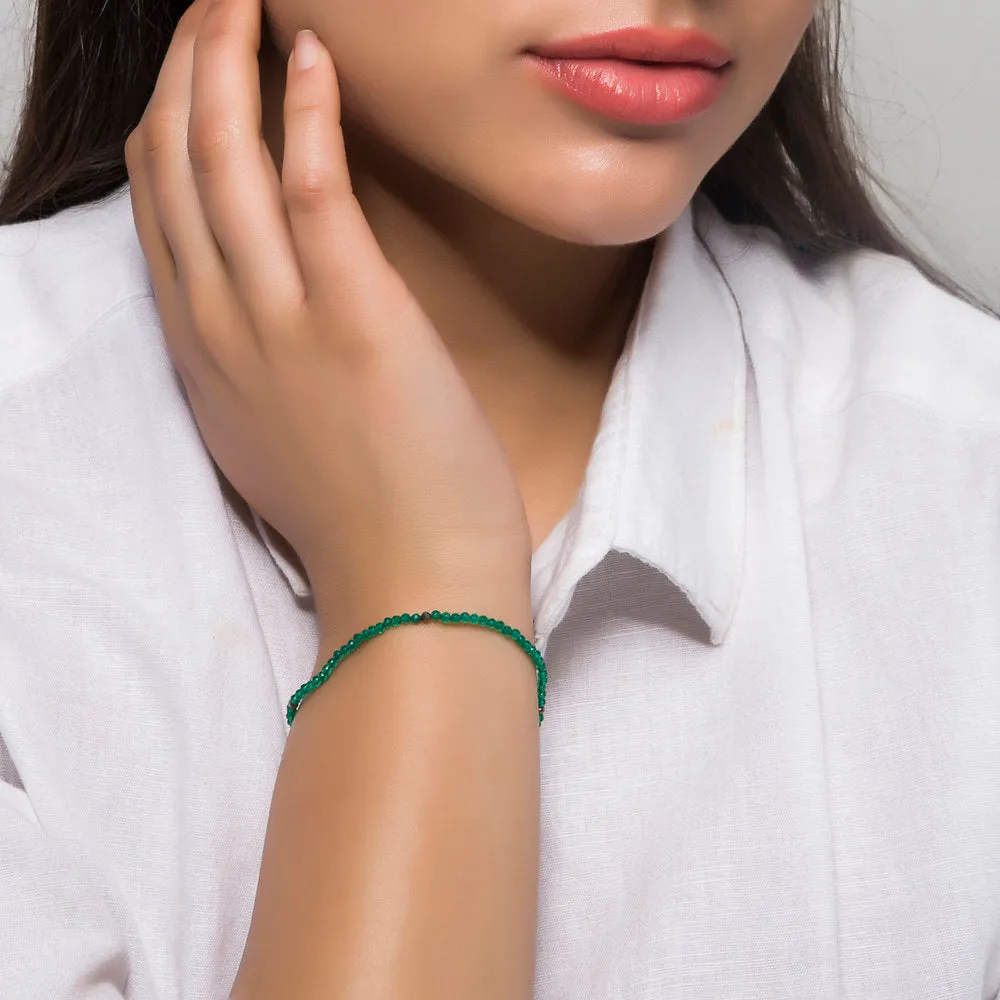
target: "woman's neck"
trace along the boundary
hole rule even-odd
[[[558,491],[572,494],[585,465],[614,366],[619,357],[648,272],[654,241],[611,247],[574,244],[539,233],[506,216],[385,144],[362,126],[345,119],[343,123],[353,190],[385,255],[420,302],[491,421],[522,480],[537,482],[538,507],[559,508]],[[281,164],[285,61],[270,43],[262,44],[260,58],[264,138],[276,163]],[[555,455],[575,455],[559,478],[563,486],[542,485]]]

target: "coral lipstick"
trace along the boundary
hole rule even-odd
[[[545,79],[580,105],[613,119],[634,124],[655,125],[679,122],[705,111],[717,100],[724,86],[723,77],[719,72],[692,65],[653,66],[614,60],[552,60],[535,57]]]
[[[686,120],[710,108],[722,93],[731,56],[723,46],[701,32],[639,27],[534,47],[525,56],[536,67],[543,82],[584,107],[615,120],[642,125],[670,124]]]

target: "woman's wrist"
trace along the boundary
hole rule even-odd
[[[317,672],[337,650],[361,631],[394,616],[434,611],[457,613],[468,612],[497,619],[518,630],[531,642],[535,641],[534,620],[528,587],[515,584],[503,584],[496,581],[473,586],[444,583],[423,583],[416,586],[390,583],[377,590],[378,596],[367,597],[356,591],[349,600],[331,601],[322,591],[316,592],[316,608],[319,636],[318,658],[316,668]],[[400,624],[399,628],[475,628],[480,626],[430,621]]]
[[[437,624],[394,627],[352,653],[331,679],[304,702],[289,735],[273,798],[253,920],[238,984],[249,1000],[341,994],[377,966],[385,976],[383,995],[398,998],[453,994],[489,1000],[530,1000],[537,897],[539,765],[534,678],[530,659],[508,639],[478,627]]]

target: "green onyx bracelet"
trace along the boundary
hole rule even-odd
[[[301,686],[291,697],[287,706],[286,719],[290,727],[303,700],[326,681],[342,660],[369,639],[381,634],[388,628],[407,623],[420,623],[428,621],[475,624],[492,629],[512,639],[531,657],[536,669],[539,727],[543,721],[547,675],[545,663],[538,649],[518,630],[507,625],[500,620],[470,613],[445,613],[435,610],[389,617],[358,633],[333,654],[319,672]]]

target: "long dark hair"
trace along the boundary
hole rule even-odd
[[[123,143],[142,117],[177,22],[191,0],[38,0],[34,47],[21,116],[0,193],[0,225],[44,218],[61,210],[105,197],[128,181]],[[842,13],[840,0],[825,0],[775,91],[759,115],[705,178],[700,188],[730,222],[762,224],[774,230],[805,262],[823,260],[850,248],[866,247],[907,259],[936,284],[981,309],[986,307],[912,248],[888,221],[871,195],[871,184],[879,184],[859,152],[859,139],[845,103],[841,78]]]

